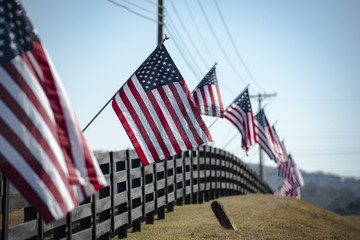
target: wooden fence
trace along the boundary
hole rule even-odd
[[[201,203],[224,196],[253,193],[273,193],[268,185],[264,182],[245,164],[239,158],[223,150],[206,146],[186,152],[165,161],[143,167],[134,150],[128,150],[95,154],[102,170],[110,186],[102,189],[95,195],[88,199],[65,217],[46,225],[24,198],[19,193],[10,190],[9,181],[1,176],[0,192],[1,226],[1,239],[108,239],[116,235],[121,238],[126,238],[129,227],[134,231],[141,231],[141,225],[144,221],[148,224],[154,223],[154,216],[157,215],[157,219],[165,219],[165,210],[169,212],[173,211],[174,205],[193,204]]]

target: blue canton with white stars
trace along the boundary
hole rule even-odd
[[[0,64],[4,64],[14,58],[14,57],[32,49],[33,47],[32,40],[38,40],[37,36],[35,35],[34,30],[30,22],[26,16],[26,13],[19,2],[14,0],[0,0]]]
[[[218,85],[218,84],[215,72],[215,67],[213,67],[206,75],[199,84],[198,87],[199,88],[203,87],[207,85]]]
[[[260,126],[262,126],[264,128],[268,126],[269,126],[269,124],[267,120],[264,112],[262,108],[259,113],[258,112],[256,116],[253,117],[259,122]]]
[[[244,112],[252,112],[252,110],[249,96],[248,89],[246,89],[235,101],[234,103],[240,107]]]
[[[146,93],[147,92],[165,85],[182,80],[182,76],[171,58],[164,45],[162,45],[152,53],[138,69],[135,74]]]

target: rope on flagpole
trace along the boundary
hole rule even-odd
[[[91,120],[82,131],[83,133],[91,124],[98,116],[103,111],[116,95],[120,90],[121,88],[120,89],[116,91],[116,92],[107,102],[101,109]],[[169,39],[169,38],[165,33],[165,36],[161,43],[158,45],[162,45],[165,41]],[[155,51],[157,48],[154,50]]]

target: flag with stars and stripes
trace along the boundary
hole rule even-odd
[[[144,166],[167,158],[174,155],[212,141],[211,136],[193,100],[186,84],[180,73],[163,44],[161,43],[121,88],[112,100],[112,106],[129,137],[141,161]]]
[[[221,98],[219,87],[216,74],[216,69],[214,65],[210,70],[200,82],[192,93],[193,98],[196,105],[199,109],[201,114],[209,116],[222,117],[224,112],[223,105]]]
[[[242,136],[242,148],[247,152],[250,147],[256,142],[255,137],[255,126],[254,121],[248,89],[247,87],[233,102],[224,112],[224,118],[228,120],[236,126],[240,132]]]
[[[282,178],[286,179],[292,184],[294,183],[293,174],[293,170],[290,162],[288,161],[283,161],[279,163],[278,168],[278,176],[282,177]]]
[[[15,0],[2,0],[0,4],[0,152],[0,170],[5,175],[46,222],[63,217],[83,200],[94,193],[98,189],[107,184],[95,158],[88,146],[81,131],[63,86],[43,45],[40,41],[27,16],[20,2]]]
[[[255,126],[256,140],[257,142],[264,151],[268,154],[269,158],[273,160],[277,163],[278,163],[277,155],[275,149],[274,143],[272,137],[272,130],[266,117],[265,113],[263,109],[262,109],[254,116],[255,122]]]
[[[296,187],[300,187],[304,186],[304,181],[301,173],[300,170],[293,159],[291,154],[289,154],[289,161],[291,164],[293,171],[294,179],[296,186]]]
[[[287,158],[286,153],[284,153],[283,145],[282,144],[276,130],[274,126],[272,126],[271,129],[272,142],[274,143],[274,150],[276,154],[279,161],[286,161]]]

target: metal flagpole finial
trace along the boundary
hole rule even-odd
[[[170,38],[165,34],[165,36],[163,40],[162,39],[162,43],[163,43]]]

